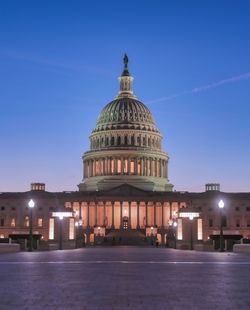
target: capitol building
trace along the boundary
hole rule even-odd
[[[39,250],[57,249],[60,245],[67,248],[95,245],[109,246],[122,245],[166,246],[181,249],[199,249],[208,250],[219,249],[220,222],[223,221],[224,239],[224,246],[226,250],[231,250],[234,243],[248,243],[250,239],[250,193],[229,193],[221,192],[219,184],[206,184],[204,192],[197,193],[180,191],[174,191],[168,173],[169,155],[162,147],[162,141],[163,137],[156,125],[152,114],[146,105],[139,101],[134,94],[132,86],[133,78],[129,73],[128,64],[128,58],[125,53],[124,60],[124,70],[119,78],[120,89],[116,97],[104,107],[97,119],[96,125],[90,135],[90,148],[82,155],[83,165],[83,178],[78,185],[79,191],[48,192],[43,183],[32,183],[30,189],[26,192],[0,192],[0,241],[9,240],[20,243],[22,249],[27,249],[30,225],[32,216],[33,240],[33,246]],[[31,198],[34,202],[34,207],[31,214],[28,205]],[[224,210],[219,210],[218,203],[222,199],[225,205]]]

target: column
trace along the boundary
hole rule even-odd
[[[170,202],[170,217],[168,218],[172,219],[172,212],[173,206],[173,202]]]
[[[97,226],[97,203],[95,203],[95,226]]]
[[[87,215],[87,226],[89,229],[90,225],[90,221],[89,223],[90,215],[89,217],[90,213],[90,211],[89,213],[90,209],[89,202],[87,202],[87,210],[88,208]]]
[[[143,176],[144,165],[144,161],[143,158],[144,157],[140,158],[141,162],[141,171],[140,175]]]
[[[145,202],[146,214],[146,228],[148,225],[148,202]]]
[[[106,202],[103,202],[104,206],[104,219],[103,224],[106,228],[107,223],[106,222]]]
[[[101,173],[101,159],[99,159],[98,162],[98,174],[100,177]]]
[[[114,174],[117,174],[117,160],[118,159],[114,158]]]
[[[156,227],[156,204],[157,203],[153,202],[154,214],[154,227]]]
[[[153,176],[153,162],[151,157],[150,160],[150,176]]]
[[[114,229],[114,201],[111,202],[112,206],[112,229]]]
[[[146,170],[145,168],[146,172],[145,175],[148,176],[148,158],[145,158],[145,160]]]
[[[161,202],[162,208],[162,228],[164,228],[164,202]]]
[[[140,220],[139,214],[139,210],[140,202],[137,202],[137,229],[140,229],[140,225],[139,218]]]
[[[129,175],[131,170],[130,167],[130,158],[129,156],[127,161],[128,165],[128,173]]]
[[[129,228],[131,228],[131,201],[127,202],[129,203]]]
[[[138,160],[136,156],[135,161],[135,175],[138,175]]]
[[[81,209],[82,203],[83,202],[79,201],[79,219],[83,218],[82,217],[82,211],[81,213],[82,210]]]
[[[120,203],[120,229],[124,228],[122,226],[122,219],[123,211],[122,213],[123,209],[123,206],[121,200]]]
[[[166,162],[166,177],[168,180],[168,162]]]
[[[121,173],[123,176],[124,172],[124,159],[125,158],[121,157]]]
[[[163,176],[162,175],[162,165],[161,167],[162,162],[161,164],[162,160],[160,158],[159,160],[159,177]]]
[[[159,161],[156,157],[155,161],[156,165],[156,177],[160,176],[159,175],[159,168],[158,170],[159,164],[158,165]]]

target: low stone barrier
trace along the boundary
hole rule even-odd
[[[233,248],[233,252],[242,253],[249,253],[250,255],[250,244],[234,244]]]
[[[194,246],[194,250],[199,251],[214,251],[214,248],[212,244],[195,244]]]
[[[0,242],[0,253],[6,253],[19,252],[20,250],[20,244],[13,244],[3,243],[1,244]]]

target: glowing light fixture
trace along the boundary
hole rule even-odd
[[[219,208],[222,209],[224,208],[224,201],[222,200],[220,200],[218,204]]]
[[[34,201],[31,199],[28,204],[30,208],[33,208],[35,205]]]

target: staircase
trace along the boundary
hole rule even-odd
[[[145,230],[141,230],[131,229],[123,230],[121,229],[117,230],[113,229],[106,232],[106,235],[103,246],[104,245],[148,245],[147,241],[145,237]]]

